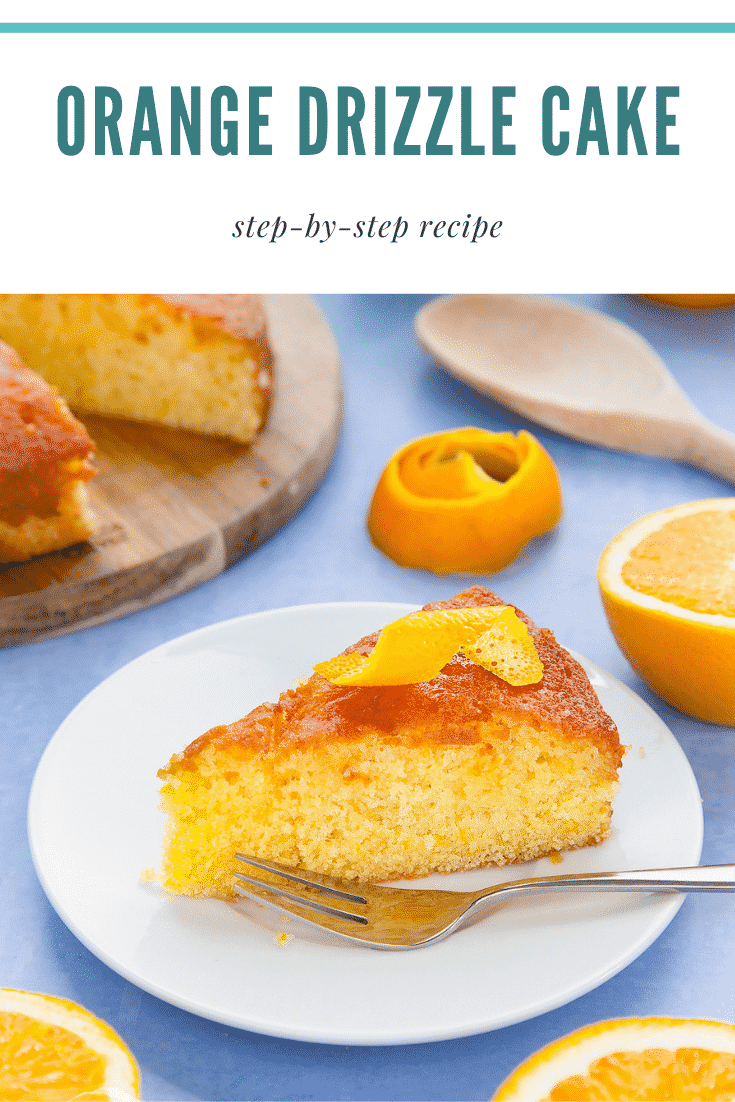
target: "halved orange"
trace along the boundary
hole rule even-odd
[[[586,1027],[545,1047],[522,1064],[494,1095],[492,1102],[575,1102],[647,1100],[651,1102],[731,1102],[735,1097],[735,1024],[712,1021],[666,1018],[610,1020]]]
[[[603,603],[613,635],[633,667],[664,699],[690,716],[720,724],[735,726],[735,498],[716,498],[684,504],[650,514],[624,530],[607,546],[599,562],[598,577]]]
[[[47,995],[0,988],[0,1098],[5,1102],[70,1102],[74,1100],[109,1102],[126,1102],[139,1098],[139,1077],[135,1061],[122,1040],[107,1024],[73,1002]]]
[[[483,573],[498,571],[510,563],[530,539],[552,529],[562,514],[560,481],[551,458],[530,433],[492,433],[476,428],[463,428],[420,438],[404,446],[390,459],[376,487],[368,516],[368,528],[376,546],[401,566],[424,568],[441,574],[456,571]]]

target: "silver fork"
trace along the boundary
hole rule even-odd
[[[267,875],[256,877],[235,871],[235,890],[242,895],[286,915],[294,915],[313,926],[329,930],[343,940],[377,949],[394,950],[417,948],[444,939],[490,904],[528,894],[561,891],[645,892],[735,892],[735,864],[619,872],[581,873],[526,879],[468,892],[361,885],[357,886],[324,875],[259,860],[237,853],[235,858]],[[340,906],[329,906],[328,899],[340,900]]]

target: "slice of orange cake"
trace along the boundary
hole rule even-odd
[[[473,644],[450,648],[435,676],[405,684],[355,684],[369,675],[350,672],[369,663],[382,636],[386,645],[378,665],[419,669],[414,654],[399,653],[415,639],[422,614],[414,614],[356,643],[274,704],[265,703],[237,722],[209,730],[161,769],[163,805],[168,814],[162,866],[162,883],[176,893],[233,898],[232,879],[235,852],[359,881],[391,880],[522,861],[602,841],[608,835],[622,752],[616,726],[603,709],[582,667],[545,631],[485,587],[474,586],[450,600],[428,604],[422,613],[505,609],[528,642],[515,634],[502,662]],[[538,670],[533,684],[511,684],[514,668],[525,663],[523,646],[532,650]],[[426,637],[438,617],[428,617]]]
[[[15,351],[0,340],[0,563],[17,562],[88,539],[93,533],[94,519],[88,504],[85,484],[96,472],[89,459],[95,447],[83,426],[73,417],[55,389],[26,367]]]

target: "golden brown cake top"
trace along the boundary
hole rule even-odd
[[[81,424],[73,417],[55,389],[26,367],[12,348],[0,340],[0,512],[4,521],[14,525],[20,524],[29,515],[47,516],[54,511],[61,485],[69,479],[68,462],[78,460],[74,476],[87,480],[94,472],[93,468],[84,462],[95,447]]]
[[[548,726],[571,738],[587,738],[595,742],[616,769],[623,760],[616,726],[601,705],[581,665],[555,641],[552,632],[537,627],[521,610],[515,610],[531,632],[545,671],[541,681],[532,685],[514,687],[458,653],[432,681],[411,685],[376,687],[337,687],[316,674],[298,688],[283,693],[276,704],[263,704],[237,723],[214,728],[196,740],[168,767],[194,767],[196,755],[208,745],[266,751],[287,751],[336,739],[355,740],[376,732],[387,740],[408,744],[473,744],[479,740],[478,723],[525,721],[531,725]],[[474,586],[451,599],[430,603],[424,610],[507,604],[496,594],[482,586]],[[381,633],[376,632],[348,648],[346,652],[369,653]]]
[[[266,344],[267,323],[261,295],[213,294],[163,294],[158,297],[181,311],[182,315],[189,317],[207,318],[216,322],[223,331],[240,340],[249,340],[262,345]]]
[[[81,423],[73,417],[55,389],[24,365],[17,353],[0,340],[0,472],[19,472],[39,462],[65,461],[74,458],[84,458],[95,448]]]

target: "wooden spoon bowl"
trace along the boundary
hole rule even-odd
[[[529,418],[567,436],[603,447],[684,461],[735,483],[735,436],[709,423],[683,392],[653,348],[628,326],[596,312],[551,299],[510,295],[468,295],[435,299],[416,314],[415,333],[422,346],[451,373],[477,390]]]

